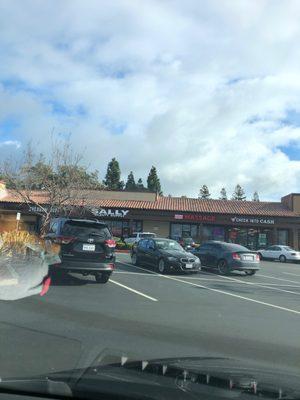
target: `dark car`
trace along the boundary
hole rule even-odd
[[[138,243],[132,250],[131,256],[133,265],[148,265],[155,268],[162,274],[171,271],[198,272],[201,268],[201,264],[198,257],[186,251],[174,240],[162,238],[154,238],[152,239],[141,239]]]
[[[243,271],[248,275],[254,275],[260,268],[260,258],[257,252],[251,251],[245,247],[237,244],[229,243],[218,241],[210,241],[204,243],[198,248],[192,251],[193,253],[200,258],[202,266],[219,269],[218,270],[220,274],[227,274],[234,270]]]
[[[61,264],[55,265],[52,269],[57,271],[60,270],[76,272],[85,275],[91,274],[95,276],[96,281],[100,283],[106,283],[115,268],[115,242],[112,238],[111,233],[106,224],[93,220],[63,218],[56,218],[51,220],[49,227],[49,231],[45,234],[45,239],[50,239],[52,242],[60,245],[60,252]]]

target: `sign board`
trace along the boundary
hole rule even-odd
[[[212,215],[191,214],[190,214],[175,214],[174,217],[174,219],[179,220],[189,221],[202,222],[215,222],[216,220],[216,216]]]
[[[19,212],[17,212],[16,216],[16,220],[19,221],[20,221],[21,217],[21,213]]]
[[[259,217],[251,217],[233,216],[235,217],[231,217],[231,222],[233,223],[240,224],[238,223],[247,224],[256,224],[273,225],[275,224],[275,220],[271,218]]]
[[[122,218],[126,217],[129,212],[129,210],[119,209],[111,210],[113,209],[104,209],[102,208],[98,209],[94,208],[90,211],[95,215],[101,217],[112,217]]]

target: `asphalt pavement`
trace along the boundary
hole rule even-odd
[[[246,276],[241,273],[233,273],[229,276],[222,276],[207,270],[191,275],[175,274],[163,276],[148,268],[132,266],[128,254],[118,254],[117,268],[108,284],[97,284],[92,277],[82,277],[76,274],[54,279],[47,296],[33,296],[13,301],[0,301],[0,377],[31,375],[87,366],[100,354],[118,353],[130,357],[140,359],[185,356],[212,357],[216,356],[235,358],[254,362],[261,367],[273,367],[300,374],[300,265],[274,262],[262,262],[261,270],[255,276]]]

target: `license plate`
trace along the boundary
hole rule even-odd
[[[187,268],[193,268],[193,264],[191,263],[189,263],[184,266]]]
[[[83,251],[95,251],[95,244],[83,244]]]
[[[245,255],[247,256],[244,256],[244,260],[249,260],[253,261],[254,257],[249,255]]]

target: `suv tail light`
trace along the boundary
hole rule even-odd
[[[232,258],[235,260],[241,260],[241,256],[237,253],[232,253]]]
[[[68,244],[74,241],[75,241],[75,237],[69,236],[59,236],[54,239],[54,243],[61,244]]]
[[[116,247],[116,243],[115,240],[111,239],[109,239],[105,241],[106,246],[110,248],[114,248]]]

